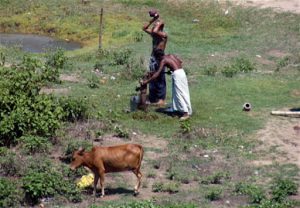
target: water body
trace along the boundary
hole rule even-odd
[[[81,48],[81,46],[79,43],[75,42],[68,41],[56,39],[50,37],[37,35],[27,34],[14,34],[0,33],[0,45],[2,45],[6,47],[18,47],[22,49],[24,51],[34,53],[41,53],[46,52],[50,50],[54,50],[58,48],[61,48],[65,50],[73,50]]]

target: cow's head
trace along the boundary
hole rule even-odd
[[[78,167],[82,166],[84,161],[83,160],[83,154],[85,150],[86,149],[80,148],[79,149],[79,150],[74,151],[72,157],[72,161],[70,165],[70,168],[73,170],[77,169]]]

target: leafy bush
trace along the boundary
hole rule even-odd
[[[126,49],[118,50],[117,50],[112,53],[112,56],[113,60],[112,65],[122,65],[129,64],[129,59],[132,53],[132,50],[125,48]]]
[[[234,62],[233,67],[237,69],[237,71],[246,73],[249,72],[254,71],[255,69],[254,65],[247,59],[245,58],[238,58],[235,60],[235,64]]]
[[[88,78],[88,86],[93,89],[95,88],[99,88],[100,84],[99,79],[97,76],[90,76],[92,77]]]
[[[220,172],[216,172],[202,179],[201,182],[203,184],[221,184],[223,180],[229,179],[229,174],[226,172],[218,171]]]
[[[204,70],[204,74],[208,76],[215,76],[218,71],[218,69],[216,65],[214,65],[212,66],[206,67]]]
[[[223,70],[220,72],[226,77],[230,77],[230,78],[237,74],[238,72],[236,69],[236,68],[228,66],[225,66]]]
[[[64,51],[63,49],[59,49],[47,55],[46,65],[50,66],[57,69],[62,69],[66,63],[67,59],[67,58],[64,53]]]
[[[209,201],[214,201],[220,199],[222,194],[222,190],[220,188],[214,187],[213,188],[209,188],[209,189],[205,195],[205,198],[211,200]]]
[[[242,183],[238,183],[235,188],[235,192],[239,194],[244,194],[248,195],[250,199],[250,203],[255,203],[259,204],[260,203],[267,198],[262,188],[256,185],[252,184]]]
[[[21,142],[21,145],[24,150],[26,154],[45,153],[49,152],[51,145],[51,144],[47,138],[36,136],[30,135],[26,135],[19,138],[18,141]]]
[[[271,190],[272,190],[272,200],[278,202],[283,202],[287,197],[287,196],[296,194],[297,192],[298,187],[296,183],[290,179],[284,179],[280,177],[278,178],[276,178],[273,182]]]
[[[114,129],[118,137],[123,138],[129,139],[127,138],[129,138],[129,134],[127,130],[123,129],[119,126],[116,126]]]
[[[75,140],[76,141],[72,140],[71,140],[67,145],[64,151],[64,154],[66,157],[65,161],[67,162],[71,162],[71,157],[74,151],[79,149],[81,147],[87,150],[92,148],[92,146],[91,142],[84,140],[79,140],[81,141]]]
[[[27,133],[43,136],[50,136],[54,134],[56,129],[61,126],[59,125],[63,115],[63,109],[57,105],[52,96],[46,95],[40,95],[39,92],[45,81],[45,78],[43,74],[43,66],[40,61],[24,56],[21,64],[17,65],[13,65],[11,69],[7,68],[0,68],[0,89],[4,89],[0,91],[1,100],[0,103],[1,116],[0,114],[0,143],[3,145],[9,145],[15,142],[15,139]]]
[[[4,178],[1,177],[0,180],[0,207],[16,207],[19,205],[22,198],[22,193],[18,186],[18,184],[14,181]]]
[[[63,118],[64,121],[69,121],[73,122],[77,120],[81,120],[87,118],[87,111],[88,107],[87,106],[87,102],[85,99],[81,99],[68,97],[61,97],[59,100],[59,106],[61,106],[63,110],[64,113]]]
[[[243,58],[236,58],[233,64],[230,65],[232,66],[225,66],[223,70],[221,72],[224,76],[228,77],[232,77],[238,73],[240,72],[247,73],[255,70],[255,68],[253,64],[247,59]]]
[[[0,174],[6,176],[18,176],[21,174],[22,170],[22,163],[15,153],[4,147],[1,147],[0,150]]]
[[[23,183],[23,188],[28,199],[34,204],[38,202],[38,200],[44,197],[52,197],[58,194],[62,195],[72,201],[81,201],[80,193],[75,184],[74,183],[63,178],[63,177],[58,171],[52,170],[45,172],[38,172],[34,170],[30,170],[22,179]]]
[[[0,66],[4,66],[5,65],[6,57],[4,53],[2,52],[0,52]]]
[[[155,192],[162,192],[175,193],[179,191],[179,184],[175,182],[164,183],[162,182],[155,182],[152,186],[152,191]]]

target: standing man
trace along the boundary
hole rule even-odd
[[[151,10],[150,9],[149,14],[152,18],[149,23],[145,24],[143,27],[143,31],[144,31],[149,34],[152,38],[152,50],[149,65],[150,73],[154,73],[158,70],[159,64],[158,59],[157,61],[153,54],[155,49],[159,49],[163,51],[165,50],[167,41],[167,35],[163,30],[164,26],[164,22],[163,21],[159,19],[159,13],[155,10]],[[166,83],[165,72],[163,68],[155,81],[150,82],[149,87],[149,99],[150,103],[160,105],[160,106],[165,105],[166,93]],[[154,23],[153,27],[149,28],[153,23]]]
[[[185,72],[182,67],[182,62],[177,56],[169,54],[170,55],[164,55],[164,51],[160,49],[156,49],[154,52],[155,59],[159,61],[159,67],[157,71],[148,79],[144,80],[141,84],[144,85],[158,78],[161,73],[165,67],[169,68],[172,74],[172,111],[180,113],[180,120],[187,120],[192,113],[189,90],[187,79]]]

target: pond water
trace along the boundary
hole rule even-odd
[[[20,47],[23,51],[35,53],[41,53],[58,48],[61,48],[65,50],[73,50],[81,48],[81,46],[79,43],[75,42],[68,41],[56,39],[50,37],[37,35],[27,34],[14,34],[0,33],[0,45],[2,45],[8,47],[17,46],[15,47]]]

